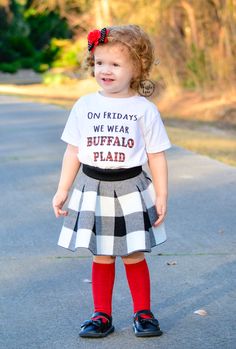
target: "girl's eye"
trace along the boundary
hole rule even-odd
[[[101,65],[103,63],[100,61],[96,61],[95,64],[97,65]]]
[[[116,67],[117,67],[121,66],[117,63],[112,64]]]

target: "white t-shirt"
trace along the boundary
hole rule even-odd
[[[105,97],[99,92],[81,97],[75,104],[72,109],[62,135],[61,139],[67,143],[78,147],[78,158],[81,163],[102,168],[116,169],[119,168],[128,168],[142,165],[147,162],[147,153],[152,153],[161,152],[171,147],[171,145],[159,113],[155,105],[144,97],[140,96],[134,96],[126,98],[119,98]]]

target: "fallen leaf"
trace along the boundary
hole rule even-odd
[[[177,265],[177,262],[175,261],[169,261],[171,262],[167,262],[167,265],[171,266],[176,265]]]
[[[89,279],[84,279],[83,282],[86,283],[91,283],[93,282]]]
[[[194,311],[194,314],[200,315],[201,316],[205,316],[209,314],[205,311],[207,310],[201,309]]]

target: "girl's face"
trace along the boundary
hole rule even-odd
[[[134,75],[134,68],[127,48],[122,45],[117,44],[115,45],[108,45],[104,44],[106,45],[96,47],[94,55],[95,65],[94,73],[96,80],[100,87],[102,87],[104,96],[111,97],[128,97],[134,95],[134,91],[130,87],[130,83]]]

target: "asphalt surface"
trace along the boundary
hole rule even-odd
[[[152,253],[147,255],[151,276],[152,298],[152,310],[159,318],[164,334],[161,338],[136,338],[132,331],[132,304],[121,259],[117,259],[116,268],[116,278],[113,301],[113,316],[116,332],[105,339],[94,340],[77,338],[80,324],[92,314],[91,282],[91,254],[86,251],[73,253],[56,246],[62,220],[54,218],[51,206],[51,200],[56,189],[63,154],[65,146],[59,139],[69,112],[56,106],[33,103],[13,97],[0,96],[0,267],[0,349],[32,349],[119,348],[200,349],[234,349],[236,345],[235,319],[236,308],[235,304],[236,204],[236,169],[205,157],[174,147],[167,153],[170,173],[170,189],[169,210],[166,224],[168,239],[166,243],[154,249]],[[207,312],[207,316],[200,316],[193,312],[201,308]]]
[[[37,84],[42,82],[42,74],[37,73],[28,69],[22,69],[13,74],[0,72],[0,81],[1,85],[6,84],[22,85],[26,85]]]

